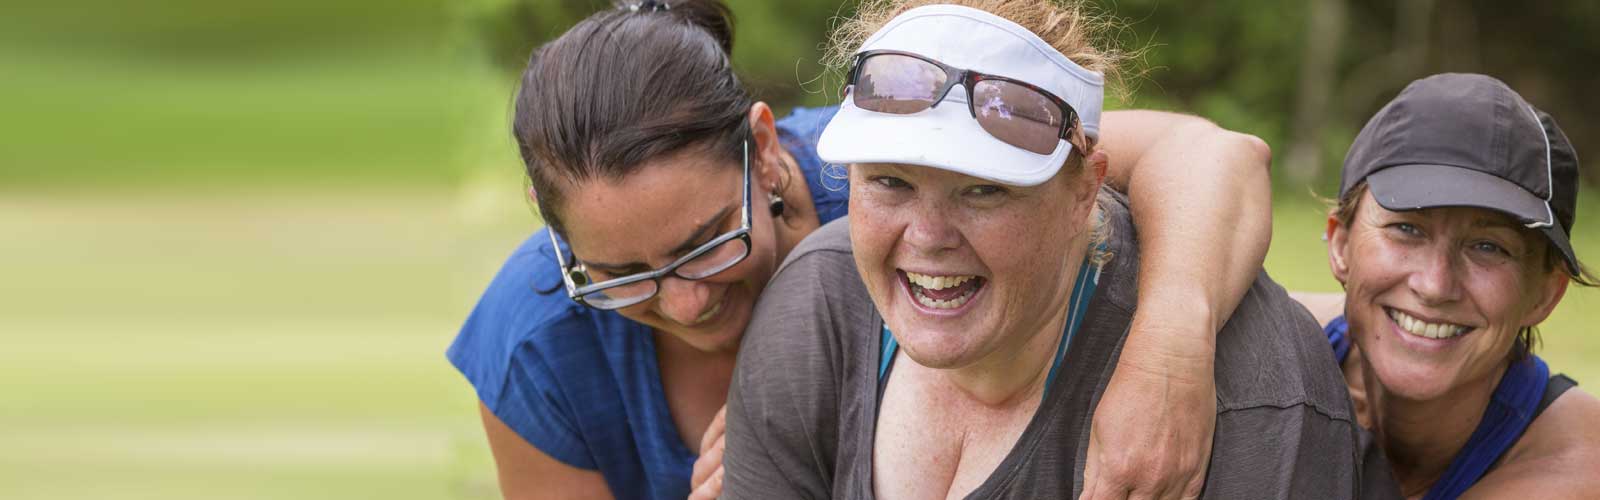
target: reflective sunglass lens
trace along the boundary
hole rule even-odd
[[[893,114],[911,114],[929,109],[936,101],[947,80],[947,73],[938,66],[916,58],[892,54],[883,54],[869,57],[863,60],[858,68],[852,101],[856,107],[872,111]]]
[[[1054,152],[1059,143],[1059,136],[1063,120],[1061,109],[1056,103],[1033,89],[1002,80],[983,80],[974,85],[973,91],[974,107],[977,121],[988,133],[1004,142],[1037,154],[1048,155]]]

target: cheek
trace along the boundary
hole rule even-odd
[[[871,265],[883,262],[898,239],[904,226],[896,217],[897,211],[863,200],[851,199],[850,204],[849,220],[852,249],[862,270],[869,270]]]
[[[1403,280],[1411,260],[1409,252],[1405,248],[1386,244],[1374,237],[1353,238],[1345,250],[1344,261],[1347,268],[1347,285],[1351,294],[1379,288],[1385,288],[1399,280]]]
[[[1478,270],[1469,276],[1467,283],[1470,292],[1487,314],[1500,317],[1508,330],[1516,330],[1528,322],[1531,315],[1539,304],[1543,295],[1531,278],[1512,270],[1499,268]]]

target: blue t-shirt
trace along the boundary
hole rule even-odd
[[[1545,362],[1536,355],[1529,354],[1524,358],[1513,362],[1502,375],[1478,425],[1458,452],[1445,472],[1430,488],[1422,500],[1443,500],[1457,498],[1483,477],[1516,442],[1548,403],[1545,392],[1552,377]],[[1353,340],[1350,334],[1348,320],[1342,315],[1330,321],[1323,329],[1335,353],[1336,360],[1342,365],[1348,357]]]
[[[447,357],[475,388],[482,403],[514,431],[545,454],[574,467],[600,471],[616,498],[683,499],[689,494],[689,480],[697,451],[684,443],[673,421],[663,392],[651,329],[611,311],[594,310],[578,305],[566,296],[547,229],[541,229],[522,243],[498,272],[447,352]],[[799,108],[776,124],[781,144],[792,154],[805,178],[823,224],[845,215],[849,200],[844,168],[825,164],[816,154],[816,141],[837,108]]]

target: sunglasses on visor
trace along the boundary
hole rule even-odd
[[[969,112],[984,130],[1000,141],[1037,154],[1050,155],[1059,147],[1059,141],[1068,139],[1079,120],[1077,113],[1066,101],[1037,86],[1019,80],[952,67],[918,54],[892,50],[870,50],[857,54],[848,79],[854,106],[869,111],[900,115],[913,114],[933,108],[943,101],[955,85],[960,84],[965,88]]]

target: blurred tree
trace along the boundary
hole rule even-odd
[[[1125,21],[1125,28],[1115,35],[1125,49],[1143,55],[1130,82],[1132,98],[1122,105],[1179,110],[1199,114],[1230,128],[1259,135],[1277,148],[1282,182],[1303,187],[1308,181],[1330,186],[1349,143],[1366,119],[1414,78],[1440,72],[1479,72],[1499,77],[1538,106],[1555,114],[1581,152],[1600,151],[1600,100],[1590,98],[1591,89],[1600,88],[1600,36],[1591,27],[1600,26],[1600,2],[1581,0],[1516,3],[1487,0],[1219,0],[1208,2],[1177,2],[1157,0],[1089,0]],[[839,81],[816,64],[832,18],[849,14],[855,2],[830,0],[729,0],[738,20],[734,62],[756,95],[780,107],[836,102]],[[493,5],[478,12],[477,21],[495,63],[509,72],[520,70],[530,50],[588,14],[612,4],[602,0],[482,0]]]
[[[831,18],[849,13],[855,1],[821,0],[788,0],[781,2],[758,0],[726,0],[735,15],[735,65],[746,84],[758,98],[771,102],[782,112],[794,105],[821,105],[837,100],[838,79],[828,80],[818,62]],[[519,72],[524,66],[531,51],[539,45],[558,36],[575,23],[599,10],[614,8],[615,2],[604,0],[484,0],[481,7],[471,15],[493,63],[509,72]]]

